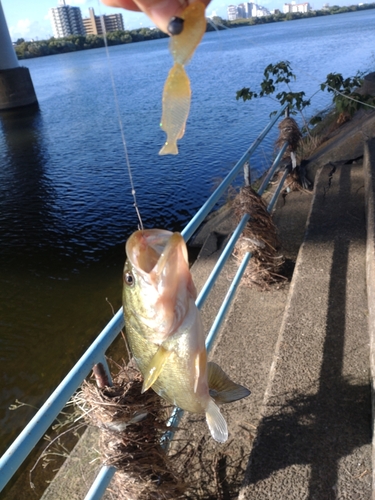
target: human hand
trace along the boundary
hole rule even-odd
[[[103,3],[109,6],[122,8],[134,11],[143,11],[160,29],[166,33],[168,33],[168,24],[172,17],[181,15],[181,12],[193,1],[185,0],[102,0]],[[199,0],[206,6],[209,4],[211,0]]]

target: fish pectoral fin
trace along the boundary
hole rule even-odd
[[[250,395],[250,391],[239,384],[233,382],[217,364],[213,362],[208,362],[208,384],[211,397],[215,400],[216,403],[230,403],[241,399]]]
[[[206,409],[206,421],[212,436],[217,442],[224,443],[228,438],[228,433],[227,424],[224,418],[215,402],[210,398],[208,405]]]
[[[159,376],[171,352],[167,350],[161,345],[155,354],[152,358],[144,373],[144,380],[141,393],[143,393],[151,387],[155,382]]]
[[[207,362],[207,354],[206,349],[203,350],[196,354],[194,366],[195,370],[194,375],[194,393],[196,393],[198,389],[199,383],[201,379],[201,378],[205,372],[205,370]]]

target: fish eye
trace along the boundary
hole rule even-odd
[[[126,272],[124,276],[124,280],[127,285],[129,286],[133,286],[134,284],[134,277],[132,273],[128,272]]]

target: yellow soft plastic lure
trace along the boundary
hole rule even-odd
[[[198,1],[191,4],[185,9],[180,17],[184,20],[183,30],[181,34],[172,36],[170,44],[170,51],[174,60],[174,64],[168,75],[163,91],[161,128],[167,133],[167,141],[159,152],[160,155],[173,154],[178,154],[177,141],[183,137],[185,130],[186,121],[189,113],[191,96],[190,82],[183,66],[188,63],[205,32],[206,28],[205,7],[201,2]]]

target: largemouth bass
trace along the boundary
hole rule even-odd
[[[242,386],[232,382],[219,366],[212,362],[207,362],[205,339],[200,313],[195,304],[197,294],[189,268],[186,244],[180,234],[158,229],[136,231],[128,240],[126,244],[127,259],[124,269],[124,280],[123,299],[127,341],[133,356],[144,378],[143,391],[151,387],[158,394],[168,402],[185,410],[196,413],[204,413],[212,436],[217,442],[225,442],[228,437],[227,424],[216,403],[228,403],[248,396],[251,392]]]

